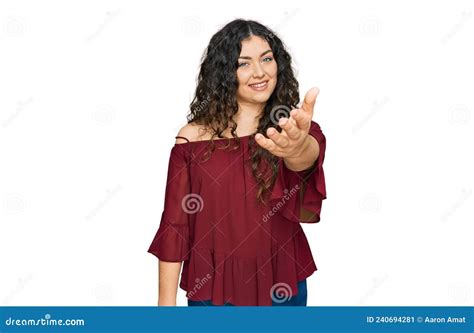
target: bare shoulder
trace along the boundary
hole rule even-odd
[[[178,134],[176,135],[180,137],[181,138],[176,138],[176,143],[181,144],[179,143],[184,143],[189,142],[186,140],[193,141],[197,141],[202,140],[206,138],[208,133],[202,125],[200,125],[193,123],[188,123],[179,130]],[[183,139],[183,137],[185,138],[187,139]]]

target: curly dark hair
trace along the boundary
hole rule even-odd
[[[213,35],[202,57],[195,94],[190,106],[190,112],[187,118],[189,123],[193,122],[204,126],[213,135],[209,141],[209,149],[206,154],[208,159],[215,148],[214,137],[224,138],[222,134],[230,126],[233,140],[236,144],[233,149],[238,149],[240,141],[236,133],[237,123],[232,119],[238,110],[236,92],[238,87],[237,72],[242,41],[252,36],[257,36],[267,41],[271,49],[278,68],[276,87],[266,103],[258,125],[257,132],[262,134],[266,137],[266,130],[271,126],[281,132],[274,110],[278,109],[278,115],[289,117],[289,111],[297,106],[299,102],[299,84],[295,77],[290,56],[280,38],[271,30],[258,22],[250,20],[237,19],[230,22]],[[257,200],[266,205],[265,197],[273,186],[278,173],[279,158],[257,144],[253,136],[250,136],[249,144],[250,160],[252,173],[259,187],[257,193]],[[230,147],[231,138],[228,143],[224,148]]]

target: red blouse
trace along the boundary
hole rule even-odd
[[[280,157],[278,175],[270,194],[269,203],[265,206],[255,200],[258,186],[251,171],[251,166],[246,161],[250,156],[248,145],[251,135],[240,137],[240,145],[238,150],[221,149],[230,141],[226,139],[214,139],[216,149],[206,162],[201,161],[208,148],[209,140],[188,142],[174,145],[171,150],[168,171],[164,207],[159,227],[148,251],[163,261],[176,262],[184,261],[180,285],[190,300],[210,300],[216,305],[227,303],[239,306],[272,305],[271,290],[278,283],[285,283],[294,296],[297,292],[297,282],[309,277],[317,268],[300,222],[319,222],[322,202],[326,195],[323,167],[326,143],[325,137],[317,123],[312,120],[309,134],[315,137],[319,144],[320,150],[319,157],[311,169],[297,172],[289,170]],[[314,219],[302,221],[300,214],[301,207],[311,212]]]

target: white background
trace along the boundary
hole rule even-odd
[[[449,1],[442,5],[431,2],[331,1],[253,2],[228,2],[206,1],[170,4],[159,1],[1,1],[0,11],[0,305],[156,305],[157,295],[157,258],[146,252],[160,223],[169,153],[179,128],[185,124],[201,56],[213,33],[234,18],[254,19],[276,30],[288,47],[295,61],[302,96],[312,85],[321,88],[314,116],[328,139],[325,169],[328,195],[319,224],[304,225],[318,269],[308,280],[308,305],[473,305],[474,286],[473,249],[473,184],[474,32],[473,3],[469,1]],[[178,305],[186,305],[184,292],[179,289]]]

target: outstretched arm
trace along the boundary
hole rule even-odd
[[[300,108],[295,109],[290,112],[290,118],[280,118],[278,124],[282,129],[281,134],[273,127],[268,128],[266,133],[270,139],[265,138],[262,134],[256,134],[255,138],[257,143],[274,155],[282,157],[287,168],[293,171],[302,171],[308,169],[313,166],[319,155],[319,143],[314,137],[308,134],[309,132],[314,111],[314,106],[319,92],[319,88],[313,88],[308,91]]]

